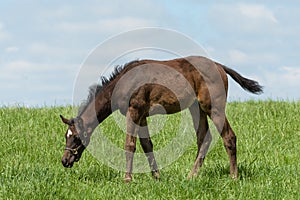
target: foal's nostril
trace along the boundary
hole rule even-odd
[[[64,167],[67,167],[67,159],[66,158],[62,158],[62,163]]]

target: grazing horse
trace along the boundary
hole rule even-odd
[[[227,73],[244,89],[255,94],[259,94],[263,92],[262,87],[256,81],[245,78],[235,71],[221,64],[204,57],[198,56],[185,57],[167,61],[145,60],[133,61],[123,66],[116,67],[110,78],[102,77],[102,84],[91,87],[89,96],[86,102],[80,108],[77,118],[67,119],[60,115],[63,122],[69,126],[65,135],[66,141],[66,145],[62,159],[62,163],[64,167],[72,167],[74,163],[79,160],[84,150],[89,143],[92,133],[97,126],[111,114],[118,109],[126,118],[126,138],[125,145],[126,167],[125,182],[132,181],[132,172],[133,156],[136,149],[136,140],[138,135],[143,150],[148,160],[152,174],[154,178],[159,178],[159,170],[153,152],[153,145],[149,134],[146,117],[156,114],[172,114],[188,108],[192,116],[194,127],[196,132],[198,149],[196,159],[189,175],[190,178],[196,175],[203,162],[212,139],[209,129],[207,116],[211,119],[221,136],[230,161],[230,174],[233,178],[237,178],[238,174],[236,154],[236,137],[226,117],[225,110],[228,87]]]

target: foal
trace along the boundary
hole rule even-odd
[[[133,156],[136,149],[136,141],[138,136],[149,163],[152,174],[155,178],[159,178],[159,172],[153,152],[153,145],[149,134],[146,117],[156,114],[172,114],[188,108],[193,118],[193,122],[197,137],[197,145],[198,147],[197,156],[191,171],[189,177],[196,176],[198,171],[204,160],[211,141],[211,136],[208,124],[208,117],[212,120],[221,136],[230,161],[230,173],[233,178],[237,178],[238,174],[236,154],[236,137],[226,117],[225,110],[228,87],[227,73],[244,89],[252,93],[257,94],[262,93],[262,87],[255,81],[245,78],[233,70],[223,65],[204,57],[196,56],[191,56],[167,61],[147,60],[134,61],[127,64],[122,67],[117,67],[109,79],[102,78],[102,85],[98,85],[91,89],[89,97],[87,101],[80,109],[78,116],[73,119],[67,119],[61,116],[62,121],[69,126],[65,135],[66,139],[66,147],[62,159],[62,164],[66,167],[72,167],[74,163],[80,159],[82,153],[89,143],[91,135],[94,129],[114,111],[119,110],[122,114],[126,116],[126,139],[125,143],[126,167],[125,181],[128,182],[132,180],[132,170]]]

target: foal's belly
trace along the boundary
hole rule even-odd
[[[159,114],[171,114],[179,112],[184,109],[185,108],[181,109],[181,108],[179,104],[173,105],[166,105],[162,106],[161,104],[155,104],[151,106],[149,110],[149,116]]]
[[[196,99],[192,96],[187,96],[184,98],[179,98],[175,100],[174,99],[172,100],[167,101],[165,100],[167,99],[156,102],[152,102],[149,109],[149,115],[162,114],[171,114],[179,112],[183,110],[184,110],[192,105]]]

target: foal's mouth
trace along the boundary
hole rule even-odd
[[[67,163],[62,165],[65,167],[66,168],[72,168],[74,163]]]
[[[74,163],[79,161],[80,157],[78,157],[73,155],[68,159],[66,158],[62,158],[62,165],[67,168],[72,168],[74,164]]]
[[[69,162],[68,160],[64,160],[63,158],[62,163],[62,165],[67,168],[69,168],[73,167],[74,162]]]

